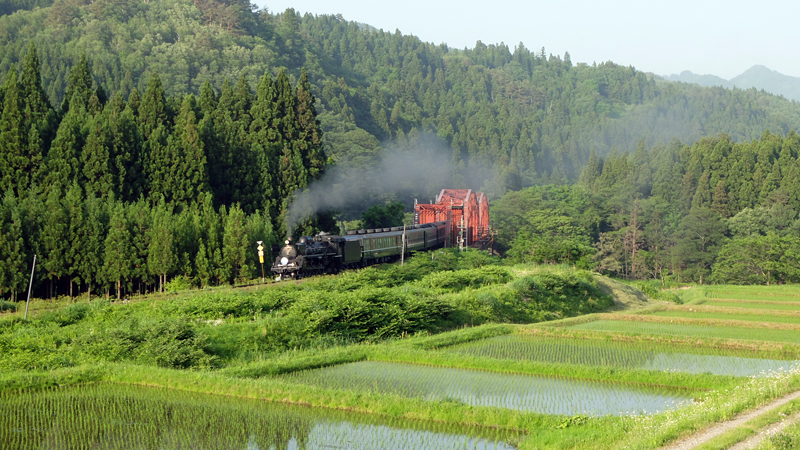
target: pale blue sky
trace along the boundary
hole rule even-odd
[[[460,1],[408,0],[390,2],[358,0],[254,0],[258,5],[278,13],[291,6],[301,13],[324,14],[341,13],[345,19],[369,24],[387,31],[398,29],[404,34],[413,34],[424,41],[447,44],[455,48],[472,47],[478,39],[487,44],[503,42],[512,48],[522,40],[527,48],[538,51],[543,45],[548,53],[559,54],[569,51],[573,62],[600,62],[608,60],[663,75],[689,70],[698,74],[714,74],[729,80],[757,63],[787,75],[800,77],[800,56],[798,58],[800,2],[783,0],[738,1],[696,0],[637,1],[633,0],[567,0],[543,2],[504,0],[485,1],[469,0]]]

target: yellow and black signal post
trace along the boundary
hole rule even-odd
[[[257,249],[258,251],[259,260],[261,264],[262,272],[262,283],[265,282],[264,261],[264,254],[263,249],[264,247],[262,245],[263,241],[257,241],[258,245]]]

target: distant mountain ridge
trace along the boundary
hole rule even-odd
[[[703,75],[695,74],[687,70],[680,73],[664,76],[665,80],[697,84],[704,87],[719,86],[726,88],[737,87],[743,89],[754,87],[777,95],[781,95],[791,100],[800,101],[800,77],[794,77],[785,75],[761,65],[755,65],[743,73],[729,80],[710,74]]]

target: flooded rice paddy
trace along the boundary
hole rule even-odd
[[[681,352],[668,344],[618,342],[601,340],[597,341],[564,338],[513,336],[501,336],[457,346],[446,350],[448,352],[507,360],[525,360],[548,363],[575,364],[659,371],[683,372],[695,374],[708,373],[719,375],[742,376],[756,376],[769,373],[788,370],[799,365],[800,361],[791,361],[743,356],[744,352],[733,353],[718,349],[710,349],[706,354]],[[711,354],[711,350],[715,353],[731,353],[729,354]]]
[[[91,449],[95,450],[142,449],[215,449],[274,450],[347,448],[354,449],[514,449],[521,435],[505,431],[473,427],[459,427],[426,422],[396,420],[315,408],[272,404],[260,401],[125,385],[98,384],[88,386],[40,391],[0,393],[0,441],[4,450],[29,449]]]
[[[595,416],[651,413],[672,408],[692,400],[683,391],[655,388],[643,388],[609,383],[564,379],[516,374],[507,374],[483,371],[382,362],[358,362],[321,369],[300,372],[284,377],[293,382],[329,388],[369,392],[430,400],[462,402],[474,406],[487,406],[549,414],[561,414],[565,415],[584,414]]]

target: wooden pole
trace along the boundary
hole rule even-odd
[[[32,283],[33,278],[35,269],[36,261],[36,255],[34,255],[34,256],[31,275],[29,284],[29,288],[27,298],[24,319],[27,320],[28,314],[29,304],[31,295]]]

